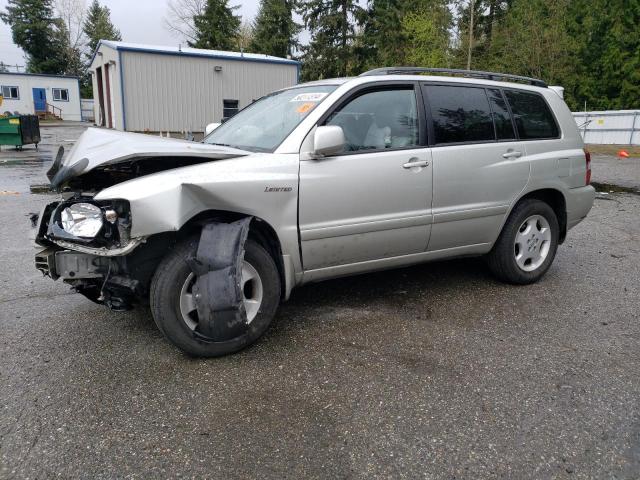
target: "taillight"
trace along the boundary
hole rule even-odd
[[[585,149],[584,148],[586,166],[585,185],[589,185],[591,182],[591,155],[589,151]]]

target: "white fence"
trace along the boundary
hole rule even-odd
[[[613,111],[574,112],[573,116],[579,128],[585,143],[598,144],[640,145],[640,110],[621,110]]]
[[[94,99],[81,99],[81,109],[82,117],[83,121],[94,122],[95,120],[94,115]]]

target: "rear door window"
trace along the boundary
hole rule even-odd
[[[553,115],[543,97],[536,93],[512,90],[505,90],[505,95],[510,106],[515,121],[518,134],[520,139],[550,139],[559,137],[559,130]]]
[[[433,124],[434,134],[434,142],[438,144],[461,143],[495,141],[495,136],[491,110],[485,89],[480,87],[470,87],[442,85],[427,85],[423,86],[427,96]]]
[[[499,89],[488,89],[487,92],[491,107],[496,133],[496,138],[499,140],[511,140],[516,138],[511,117],[506,103]]]

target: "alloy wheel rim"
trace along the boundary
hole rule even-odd
[[[516,262],[519,268],[527,272],[531,272],[539,268],[545,261],[548,256],[551,245],[551,229],[549,223],[546,218],[541,215],[532,215],[523,222],[517,231],[514,243],[514,253]]]
[[[263,287],[261,279],[256,269],[249,263],[245,260],[243,260],[241,276],[241,287],[243,295],[243,301],[247,317],[247,320],[249,324],[254,320],[258,313],[263,299]],[[190,273],[186,279],[180,291],[180,310],[182,318],[185,323],[190,330],[195,330],[198,324],[198,320],[195,301],[192,291],[196,278],[194,274]]]

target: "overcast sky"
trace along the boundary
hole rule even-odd
[[[181,41],[165,29],[164,22],[167,0],[100,0],[101,4],[110,7],[112,21],[121,32],[123,41],[162,45],[177,45]],[[0,61],[9,64],[25,65],[23,52],[12,43],[10,27],[0,21]],[[236,12],[246,20],[252,20],[257,12],[259,0],[252,0],[242,3],[236,0],[231,0],[229,4],[241,6]],[[7,0],[0,0],[0,9],[4,10],[7,4]],[[87,0],[87,5],[91,0]]]

